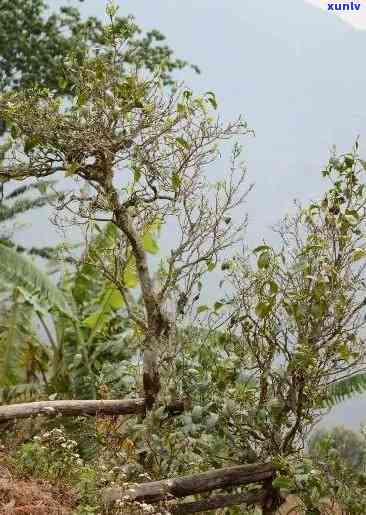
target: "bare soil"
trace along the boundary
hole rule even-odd
[[[18,514],[27,515],[68,515],[72,513],[72,509],[75,504],[76,498],[74,493],[61,487],[57,487],[45,481],[36,480],[29,478],[19,478],[14,476],[8,466],[0,462],[0,515],[14,515]]]

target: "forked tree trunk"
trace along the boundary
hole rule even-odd
[[[154,403],[160,390],[160,376],[158,368],[158,359],[157,357],[160,339],[166,336],[169,331],[169,322],[164,315],[162,307],[162,303],[158,301],[148,264],[147,256],[142,244],[141,239],[134,226],[133,221],[126,208],[127,207],[119,206],[118,197],[115,191],[112,191],[115,205],[119,207],[115,211],[116,224],[126,237],[131,246],[132,253],[135,259],[146,315],[145,342],[143,354],[143,380],[144,394],[146,401],[146,407],[149,411]]]

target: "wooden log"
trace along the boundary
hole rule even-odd
[[[175,515],[179,515],[196,513],[213,510],[226,507],[238,505],[244,505],[248,506],[262,503],[266,496],[266,493],[263,489],[257,492],[228,495],[223,495],[211,497],[206,499],[202,499],[198,501],[188,502],[182,503],[175,506],[168,506],[169,511]]]
[[[187,496],[224,488],[263,482],[274,477],[275,470],[271,464],[252,464],[248,465],[229,467],[215,470],[194,475],[140,484],[136,485],[133,489],[125,490],[113,488],[106,490],[104,498],[107,505],[119,500],[152,503],[171,500],[173,498],[181,498]]]
[[[115,400],[70,400],[44,401],[0,406],[0,423],[15,419],[25,418],[37,415],[47,415],[52,416],[60,414],[64,416],[76,416],[117,415],[140,414],[145,412],[145,398],[136,398],[138,399]],[[186,408],[186,402],[179,400],[165,407],[168,416],[173,416],[183,412]]]
[[[21,404],[16,404],[4,406],[0,406],[0,422],[4,422],[13,419],[25,418],[41,414],[46,415],[81,416],[136,414],[143,412],[145,407],[145,400],[142,398],[139,399],[123,400],[69,400],[47,401],[33,402]]]

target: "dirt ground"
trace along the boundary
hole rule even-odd
[[[46,482],[29,479],[15,478],[8,467],[0,462],[0,515],[6,515],[68,515],[72,513],[72,508],[75,502],[75,498],[72,493],[55,487]]]

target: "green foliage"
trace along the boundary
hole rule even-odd
[[[313,466],[317,468],[317,474],[319,478],[318,485],[312,494],[310,488],[306,493],[306,485],[303,485],[303,498],[309,500],[312,496],[312,508],[319,507],[322,498],[328,501],[328,505],[333,502],[342,512],[358,515],[365,513],[366,507],[366,477],[365,473],[366,455],[366,443],[364,430],[359,434],[341,427],[337,427],[332,430],[319,432],[314,435],[310,443],[310,454],[312,458]]]
[[[311,438],[309,444],[309,455],[317,460],[325,450],[329,453],[333,450],[337,452],[344,465],[356,472],[363,472],[366,465],[366,441],[363,433],[359,433],[341,426],[337,426],[329,430],[318,430]]]
[[[36,84],[44,86],[61,94],[70,93],[70,87],[62,73],[62,64],[72,53],[79,61],[83,59],[88,48],[104,48],[110,35],[103,27],[102,22],[92,16],[83,21],[77,6],[62,7],[59,11],[48,14],[45,0],[1,0],[0,5],[1,16],[0,27],[0,60],[1,64],[0,89],[32,87]],[[172,83],[171,73],[189,65],[186,61],[175,58],[171,49],[164,42],[165,38],[158,30],[153,30],[143,35],[141,29],[133,22],[131,17],[124,18],[116,17],[113,27],[115,33],[123,32],[129,43],[128,48],[123,56],[123,65],[137,65],[152,71],[159,67],[163,70],[163,80],[168,84]],[[194,65],[193,70],[199,71]]]
[[[89,513],[97,513],[96,509],[100,506],[97,497],[97,488],[98,484],[96,464],[91,461],[87,464],[81,457],[77,441],[70,438],[66,430],[61,426],[42,432],[30,441],[21,445],[13,457],[14,464],[22,474],[30,474],[36,478],[74,488],[78,495],[78,513],[82,514]]]
[[[128,371],[128,363],[120,363],[121,358],[130,360],[135,351],[133,333],[124,313],[124,302],[120,292],[112,283],[99,274],[94,261],[101,249],[115,241],[115,227],[110,225],[96,235],[84,257],[85,261],[75,273],[65,273],[59,285],[55,286],[44,272],[37,268],[28,258],[21,255],[11,248],[0,246],[2,264],[0,276],[4,291],[13,290],[17,296],[8,301],[7,316],[4,315],[0,338],[2,353],[0,360],[2,375],[1,387],[12,387],[12,395],[24,395],[26,390],[18,387],[22,384],[30,390],[37,392],[37,382],[49,394],[95,398],[97,385],[103,380],[116,395],[121,395],[121,391],[131,388],[131,378],[135,373],[135,367]],[[36,336],[39,331],[35,325],[39,321],[46,332],[42,338]],[[129,334],[129,340],[123,345],[124,333]],[[11,394],[4,390],[3,399]],[[34,369],[28,369],[31,362]]]
[[[34,437],[33,442],[26,443],[20,449],[18,455],[18,461],[26,471],[48,479],[55,480],[63,479],[67,482],[73,479],[79,475],[80,468],[83,466],[83,462],[77,450],[77,441],[68,439],[62,428],[56,428],[50,431]]]

